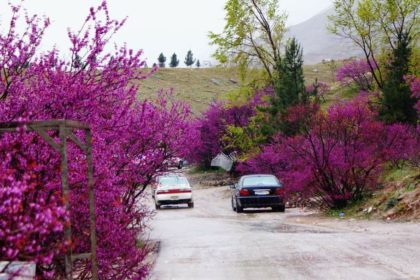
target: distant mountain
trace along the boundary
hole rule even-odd
[[[304,64],[315,64],[320,62],[323,60],[333,59],[335,60],[348,58],[362,56],[362,52],[349,40],[347,40],[332,34],[327,30],[328,20],[328,15],[334,12],[332,7],[299,24],[290,27],[286,35],[287,38],[294,37],[297,39],[302,46],[304,51]]]

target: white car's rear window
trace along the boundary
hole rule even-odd
[[[164,188],[175,187],[183,186],[187,186],[189,185],[188,180],[184,177],[173,176],[169,176],[167,177],[160,177],[159,179],[159,183],[160,187]]]

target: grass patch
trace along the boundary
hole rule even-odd
[[[358,95],[360,93],[360,89],[354,84],[352,84],[350,85],[345,87],[341,87],[339,90],[338,95],[341,99],[351,99]]]
[[[420,168],[416,167],[409,166],[405,166],[401,168],[397,168],[390,166],[385,171],[382,176],[384,182],[409,182],[406,187],[408,187],[411,185],[410,178],[420,177]],[[411,186],[411,188],[415,188],[415,186]]]
[[[324,110],[328,109],[329,106],[338,102],[342,101],[349,100],[357,96],[360,92],[357,86],[353,85],[346,86],[342,86],[336,83],[332,86],[331,91],[324,95],[324,101],[321,105],[321,108]]]
[[[209,173],[220,174],[224,174],[227,172],[223,169],[218,167],[208,167],[198,166],[194,166],[190,171],[191,174],[204,174]]]
[[[342,66],[344,64],[340,61],[336,61],[335,63],[321,63],[313,65],[304,65],[304,71],[305,79],[306,83],[313,83],[317,77],[319,82],[320,81],[325,82],[329,84],[331,84],[335,82],[336,72],[336,70]]]
[[[175,69],[167,68],[162,68],[149,78],[142,82],[139,92],[139,97],[145,99],[155,99],[160,89],[173,89],[174,99],[181,100],[190,104],[194,113],[199,113],[204,111],[213,100],[218,99],[223,99],[227,93],[239,88],[237,72],[234,68],[205,68],[197,69],[179,68]]]
[[[341,209],[329,209],[326,211],[326,215],[330,217],[339,218],[351,218],[357,216],[358,213],[363,209],[363,205],[368,201],[369,197],[365,197],[367,198],[360,199],[356,201],[352,202],[349,203],[345,208]]]
[[[143,99],[155,99],[160,89],[173,89],[175,99],[184,101],[190,104],[194,113],[199,114],[207,109],[208,105],[215,100],[226,100],[229,94],[240,88],[239,75],[237,68],[216,67],[211,68],[174,68],[161,68],[153,75],[141,83],[138,95]],[[330,84],[334,83],[335,78],[329,66],[323,63],[315,65],[304,65],[304,72],[306,84],[312,84],[316,77],[320,81]],[[250,77],[257,75],[250,70]]]
[[[417,187],[415,183],[412,183],[408,184],[404,190],[407,192],[411,192],[415,190]]]

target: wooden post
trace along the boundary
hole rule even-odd
[[[68,172],[67,149],[67,130],[64,124],[59,126],[60,147],[61,163],[61,177],[62,189],[65,207],[68,214],[70,215],[69,191],[68,178]],[[71,255],[72,257],[71,239],[72,241],[71,234],[71,223],[69,218],[69,223],[66,224],[64,230],[65,241],[68,243],[67,250],[65,257],[65,271],[67,280],[72,280],[72,262]]]
[[[92,137],[90,128],[85,130],[86,136],[86,148],[87,160],[88,184],[89,198],[90,220],[90,228],[91,250],[92,274],[93,280],[98,280],[98,268],[96,250],[97,246],[96,233],[96,225],[95,210],[94,187],[93,172],[94,172],[93,168],[92,149]]]

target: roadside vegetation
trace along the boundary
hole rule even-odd
[[[59,50],[38,53],[43,35],[50,23],[48,18],[26,16],[21,6],[11,6],[13,17],[6,32],[0,34],[0,122],[69,119],[89,124],[93,133],[93,146],[99,279],[147,279],[150,268],[147,261],[151,249],[144,234],[151,214],[141,199],[156,175],[168,170],[168,161],[177,156],[197,164],[197,170],[206,170],[219,152],[236,155],[233,175],[253,173],[273,173],[284,182],[289,200],[303,204],[310,202],[335,213],[347,212],[355,215],[418,218],[419,206],[420,127],[419,122],[420,104],[418,0],[335,0],[335,13],[330,20],[332,32],[352,39],[365,52],[365,57],[341,62],[328,61],[316,66],[303,66],[302,48],[297,40],[284,38],[286,15],[278,13],[278,0],[226,0],[226,26],[221,34],[209,33],[209,39],[217,48],[215,56],[221,64],[218,68],[204,69],[190,50],[183,61],[190,69],[163,69],[168,65],[174,68],[181,62],[175,53],[168,60],[163,53],[159,57],[159,67],[146,68],[140,52],[123,46],[111,52],[106,51],[109,40],[125,23],[111,18],[106,3],[91,9],[82,30],[69,32],[70,56],[63,55]],[[70,245],[73,253],[86,253],[90,245],[84,154],[69,140],[69,159],[71,209],[64,209],[60,177],[60,155],[38,135],[22,126],[15,134],[0,134],[0,261],[35,261],[38,279],[59,279],[65,277],[64,257]],[[90,260],[75,260],[74,267],[78,279],[92,279]],[[71,223],[74,238],[70,244],[64,242],[64,227]],[[58,133],[51,133],[43,137],[57,142]],[[225,177],[220,184],[224,184],[230,180]]]
[[[8,31],[0,36],[0,122],[19,122],[58,119],[76,120],[89,125],[93,136],[93,149],[98,267],[100,279],[145,279],[150,268],[147,259],[152,246],[147,246],[147,238],[143,237],[150,211],[140,203],[144,191],[157,173],[167,170],[169,161],[173,156],[186,156],[195,130],[192,126],[189,106],[182,102],[175,101],[170,94],[162,91],[152,100],[141,100],[137,98],[139,85],[155,71],[143,74],[144,63],[141,52],[122,47],[111,53],[105,51],[109,38],[125,24],[110,17],[105,1],[98,8],[92,8],[81,31],[69,31],[71,59],[55,50],[38,55],[38,48],[49,23],[48,18],[26,17],[21,6],[11,6],[13,16]],[[49,132],[43,137],[21,125],[16,133],[4,133],[0,135],[0,261],[35,261],[37,279],[61,279],[65,277],[64,258],[70,247],[74,255],[90,251],[89,213],[85,155],[72,140],[67,142],[70,197],[70,210],[64,207],[61,186],[60,154],[43,140],[60,143],[58,132]],[[78,259],[73,262],[74,275],[81,279],[92,279],[90,259]],[[64,226],[71,224],[72,237],[71,244],[64,239]],[[20,25],[27,26],[24,33],[18,33]],[[76,132],[73,138],[83,134]],[[145,246],[135,246],[140,243]]]
[[[206,166],[218,152],[236,153],[237,159],[235,171],[239,174],[256,173],[274,173],[284,182],[291,200],[318,202],[320,207],[332,209],[342,209],[367,199],[390,180],[384,174],[409,170],[414,173],[418,173],[420,150],[418,68],[418,49],[417,40],[419,25],[417,16],[419,8],[415,1],[386,1],[376,0],[354,1],[335,1],[335,14],[330,19],[330,29],[335,34],[352,39],[366,54],[365,58],[351,59],[338,64],[330,61],[325,63],[334,76],[334,82],[321,80],[317,77],[308,80],[303,69],[302,49],[296,39],[283,40],[285,16],[276,14],[277,1],[249,1],[231,0],[226,3],[227,22],[223,34],[210,33],[210,39],[218,48],[215,56],[221,63],[238,65],[239,75],[245,75],[255,65],[262,65],[258,83],[242,82],[239,89],[225,102],[213,103],[199,120],[201,143],[193,152],[197,162]],[[273,45],[259,43],[267,41],[271,43],[270,38],[282,43]],[[414,189],[418,188],[418,176],[413,174]],[[388,207],[396,205],[392,199]],[[240,9],[241,13],[231,12]]]
[[[365,195],[363,199],[351,203],[344,209],[329,209],[326,214],[339,218],[360,218],[377,219],[407,221],[411,221],[420,219],[420,168],[411,166],[407,166],[402,168],[386,168],[380,177],[378,185],[375,192]]]

